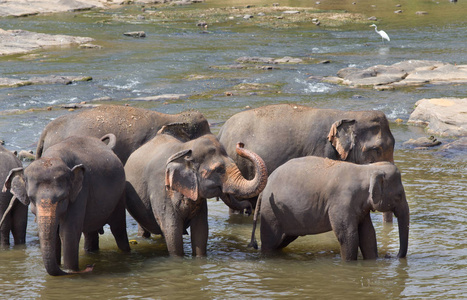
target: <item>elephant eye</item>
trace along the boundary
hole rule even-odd
[[[218,166],[215,171],[217,172],[215,173],[221,174],[225,174],[226,171],[224,166],[222,165],[220,166]]]

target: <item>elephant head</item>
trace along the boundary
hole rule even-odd
[[[394,164],[386,162],[373,164],[378,166],[378,170],[370,174],[369,195],[369,201],[371,209],[383,212],[393,212],[398,219],[398,223],[400,243],[400,249],[397,257],[403,258],[407,255],[408,243],[410,216],[409,208],[405,193],[401,179],[401,174]]]
[[[237,144],[237,153],[242,156],[250,160],[255,165],[255,175],[253,179],[249,180],[244,178],[232,159],[227,154],[223,147],[214,135],[210,134],[206,134],[196,139],[187,141],[183,144],[185,149],[176,153],[169,158],[167,162],[165,181],[167,190],[174,190],[182,194],[186,197],[194,201],[204,198],[220,197],[231,209],[240,210],[246,209],[251,213],[251,204],[247,201],[238,202],[233,196],[244,198],[256,196],[264,189],[267,181],[267,171],[266,166],[262,159],[254,153],[243,148],[243,144]],[[178,130],[181,128],[172,128],[171,131]],[[176,133],[180,137],[180,132]]]
[[[51,275],[60,275],[67,274],[59,268],[60,250],[56,247],[60,244],[58,240],[58,233],[60,220],[64,217],[69,205],[75,201],[82,187],[84,173],[84,169],[83,165],[77,165],[71,169],[67,167],[63,161],[59,159],[52,159],[44,157],[31,163],[23,172],[23,168],[18,168],[11,171],[6,180],[5,184],[5,188],[9,188],[12,194],[25,205],[31,204],[31,211],[35,214],[38,227],[41,250],[44,262],[47,272]]]
[[[342,119],[333,123],[327,137],[330,142],[337,153],[338,159],[353,162],[359,164],[364,164],[382,161],[394,162],[393,156],[395,140],[390,130],[388,121],[383,112],[373,111],[375,112],[361,112],[358,119]]]

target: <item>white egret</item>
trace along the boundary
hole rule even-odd
[[[375,32],[379,34],[381,36],[382,40],[383,44],[384,43],[384,39],[387,39],[385,40],[390,41],[390,39],[386,32],[382,30],[378,31],[377,28],[378,27],[374,24],[373,24],[369,26],[371,27],[375,27]]]

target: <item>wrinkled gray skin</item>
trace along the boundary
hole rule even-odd
[[[166,114],[146,109],[115,105],[104,105],[95,108],[67,115],[62,116],[50,122],[43,131],[39,140],[36,151],[36,158],[40,158],[43,152],[49,147],[72,135],[100,137],[108,133],[113,133],[117,139],[117,143],[114,149],[115,154],[118,156],[124,165],[131,153],[148,141],[153,138],[163,125],[176,122],[183,122],[190,125],[185,129],[190,138],[196,138],[206,133],[210,133],[209,124],[207,120],[201,113],[194,111],[188,111],[177,114]],[[148,232],[143,232],[140,227],[139,234],[145,237],[151,236]]]
[[[125,170],[127,177],[127,210],[144,229],[155,234],[163,234],[170,256],[184,256],[182,235],[190,226],[192,250],[192,256],[205,256],[208,237],[207,198],[219,197],[232,209],[241,210],[248,209],[251,213],[251,206],[248,201],[238,202],[233,196],[251,197],[259,194],[266,184],[267,178],[267,171],[262,160],[256,154],[237,146],[237,153],[253,161],[255,166],[255,175],[251,181],[244,179],[232,159],[227,156],[225,150],[214,135],[209,133],[194,139],[189,139],[185,131],[186,124],[172,124],[163,127],[157,136],[134,152],[129,158],[125,166]]]
[[[252,170],[251,164],[244,159],[237,156],[233,149],[236,142],[242,141],[245,147],[258,154],[264,161],[270,174],[278,167],[291,159],[306,156],[317,156],[363,164],[381,161],[388,161],[393,162],[393,156],[395,140],[390,130],[388,121],[383,113],[379,111],[344,111],[332,109],[321,109],[292,104],[278,104],[265,106],[241,112],[236,114],[227,120],[220,130],[218,137],[220,141],[246,178],[251,178]],[[387,221],[391,220],[392,215],[387,215]],[[253,203],[257,199],[251,199]]]
[[[11,208],[3,220],[3,223],[0,228],[0,246],[10,246],[10,232],[11,232],[14,240],[14,244],[16,245],[25,243],[27,224],[28,207],[18,201],[14,200]],[[0,145],[0,182],[4,183],[11,169],[22,167],[22,165],[18,158],[11,152]],[[0,193],[0,219],[2,219],[12,199],[12,195],[9,190]]]
[[[261,248],[263,252],[269,252],[283,248],[300,236],[334,231],[341,247],[341,259],[347,261],[357,259],[359,247],[364,259],[373,259],[377,257],[377,247],[375,231],[370,216],[370,211],[393,212],[398,219],[400,246],[398,257],[402,258],[406,256],[408,245],[409,223],[409,209],[399,171],[395,165],[389,162],[381,162],[365,165],[361,165],[311,156],[291,160],[278,168],[269,176],[268,183],[257,202],[260,207],[261,223]]]
[[[191,125],[186,131],[191,138],[195,138],[205,133],[210,131],[208,122],[201,113],[194,111],[189,111],[172,115],[144,109],[125,106],[111,105],[104,105],[95,108],[75,113],[62,116],[50,122],[44,129],[39,140],[36,152],[36,158],[41,157],[43,152],[49,147],[57,143],[70,136],[91,136],[99,138],[108,133],[113,133],[117,139],[117,143],[114,149],[115,154],[119,157],[124,165],[130,154],[155,136],[158,130],[164,125],[176,122],[184,122]]]
[[[122,251],[130,251],[126,229],[125,206],[125,176],[123,166],[121,162],[111,149],[115,144],[115,136],[108,135],[102,139],[109,138],[109,145],[94,137],[70,137],[46,150],[41,158],[31,163],[25,170],[19,169],[11,172],[5,184],[20,201],[25,204],[31,203],[31,211],[35,214],[38,227],[41,251],[46,270],[51,275],[60,275],[69,274],[60,269],[61,245],[63,245],[63,267],[74,273],[78,272],[79,244],[82,232],[85,235],[85,251],[94,251],[99,249],[99,241],[98,234],[105,224],[109,224],[118,246]],[[93,270],[88,268],[84,271]]]

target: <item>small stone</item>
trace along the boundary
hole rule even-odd
[[[401,4],[397,4],[394,6],[398,7],[401,7]]]
[[[277,7],[281,5],[278,3],[273,3],[272,5],[273,7]]]
[[[429,13],[425,11],[424,11],[418,11],[414,14],[421,15],[425,15]]]
[[[299,11],[294,10],[290,11],[283,11],[283,14],[298,14],[301,12]]]
[[[137,38],[142,38],[146,37],[146,35],[144,31],[135,31],[131,32],[127,32],[122,35],[134,37]]]
[[[368,18],[368,20],[375,21],[377,21],[377,18],[374,16],[372,16]]]
[[[394,13],[399,14],[403,12],[402,10],[398,10],[394,11]]]
[[[243,18],[245,19],[249,19],[253,18],[253,15],[244,15]]]

